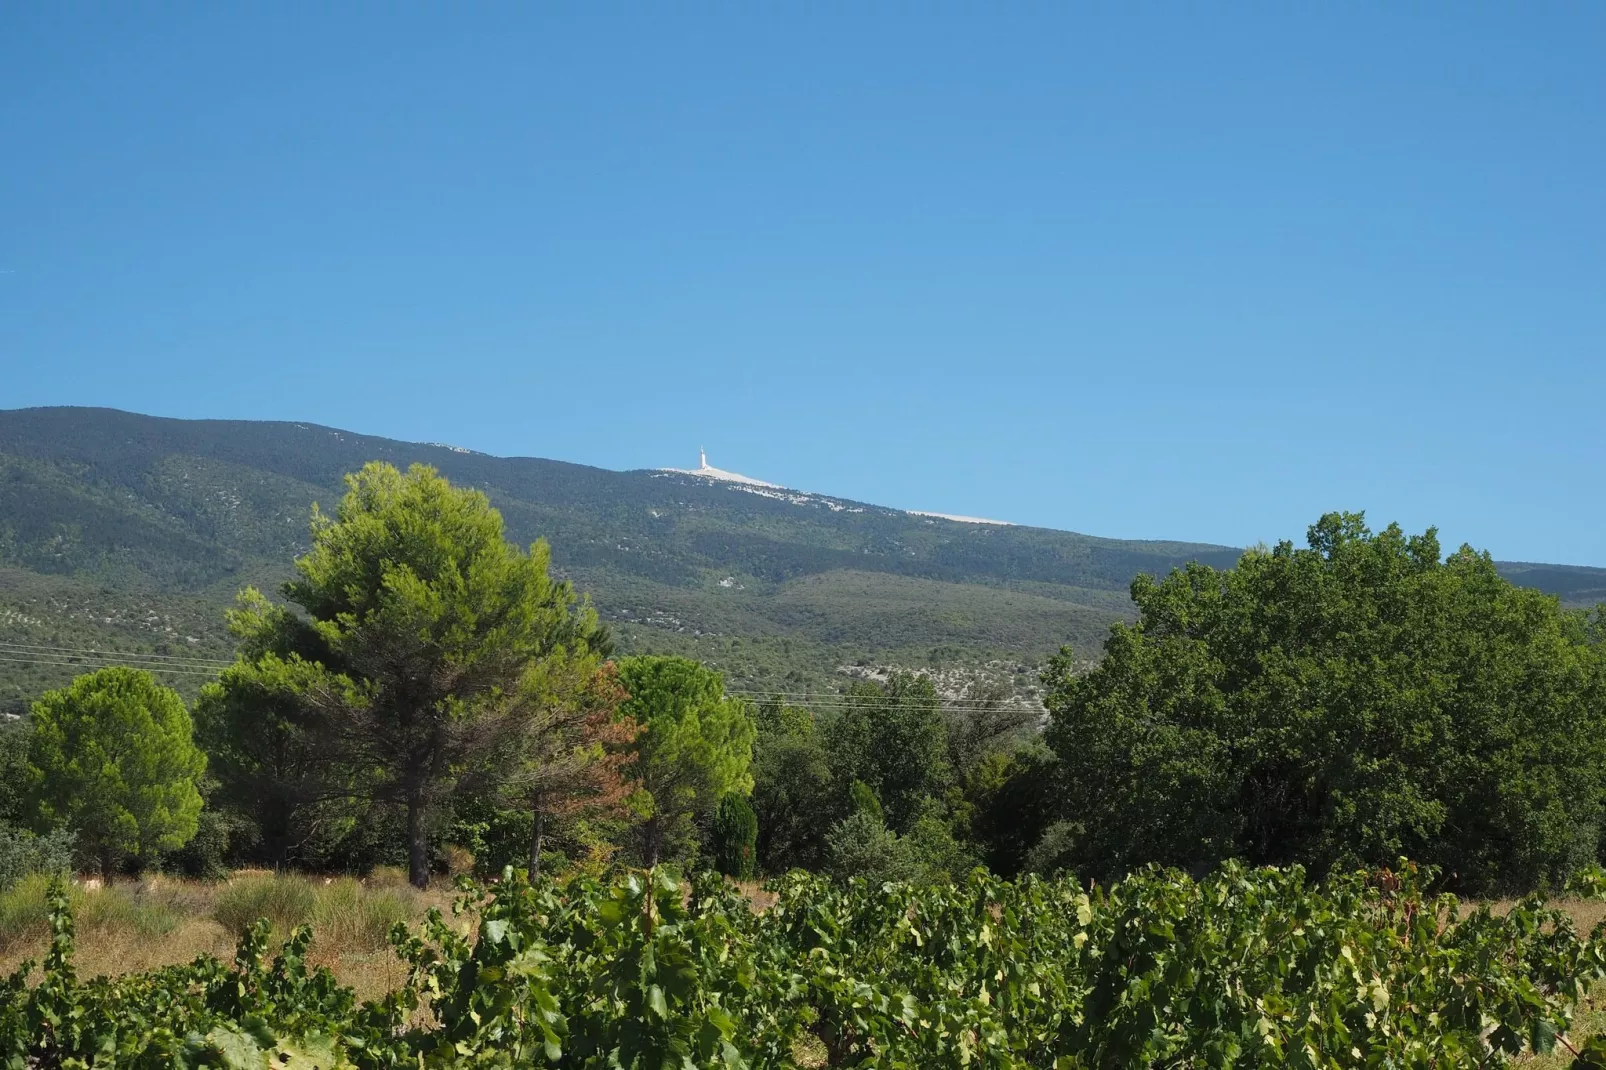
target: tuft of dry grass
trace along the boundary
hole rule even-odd
[[[181,904],[174,901],[155,885],[142,884],[108,889],[87,890],[77,885],[69,887],[69,897],[80,934],[97,935],[110,932],[129,932],[145,938],[164,938],[180,926],[184,913]],[[0,954],[12,943],[44,937],[48,930],[47,896],[50,878],[42,873],[24,878],[0,896]]]
[[[316,894],[313,883],[304,877],[285,874],[252,875],[233,878],[218,892],[212,912],[214,919],[227,930],[237,936],[242,935],[261,918],[271,922],[274,938],[282,940],[289,932],[309,919],[316,904]]]
[[[370,887],[377,888],[411,888],[407,870],[398,866],[375,866],[365,879],[364,883]]]
[[[341,878],[317,890],[312,915],[312,927],[329,944],[336,947],[370,951],[387,948],[389,933],[396,924],[409,922],[420,915],[419,893],[409,885],[403,889],[387,887],[372,888],[350,878]]]

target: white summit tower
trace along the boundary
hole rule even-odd
[[[693,470],[665,469],[663,471],[696,476],[712,480],[742,484],[757,487],[776,487],[777,485],[713,467],[708,463],[705,448],[699,447],[699,467]]]
[[[695,469],[666,468],[657,470],[662,473],[697,477],[711,481],[741,485],[753,493],[790,502],[797,505],[821,505],[833,511],[864,512],[864,508],[846,501],[787,490],[779,485],[714,467],[708,463],[706,449],[699,446],[699,466]],[[1009,522],[949,514],[916,510],[909,510],[907,515],[973,524],[1012,526]]]

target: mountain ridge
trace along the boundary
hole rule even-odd
[[[310,505],[334,506],[344,474],[371,460],[430,463],[455,483],[482,488],[504,515],[510,537],[526,544],[545,536],[552,546],[554,569],[590,593],[626,649],[678,652],[702,657],[749,685],[830,688],[844,664],[1009,664],[1015,677],[1064,643],[1091,659],[1111,622],[1133,616],[1125,591],[1136,572],[1164,572],[1191,559],[1229,566],[1242,550],[1207,543],[1112,539],[1028,525],[983,524],[762,484],[709,479],[693,471],[643,469],[622,471],[542,458],[498,457],[440,443],[412,443],[296,421],[183,420],[95,408],[0,409],[0,643],[48,636],[148,650],[164,644],[228,654],[221,610],[240,587],[252,583],[271,592],[306,545]],[[1501,571],[1580,606],[1606,599],[1606,569],[1513,561]],[[8,664],[13,695],[39,682],[28,666]],[[131,625],[142,614],[168,618],[159,633]]]

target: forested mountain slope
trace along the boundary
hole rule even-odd
[[[628,649],[691,652],[754,684],[819,688],[841,662],[977,663],[997,658],[1020,670],[1067,642],[1091,658],[1111,621],[1129,615],[1126,586],[1137,571],[1163,572],[1191,558],[1226,566],[1238,556],[1233,548],[1177,542],[1120,541],[1040,528],[963,523],[817,495],[780,492],[664,472],[618,472],[550,460],[494,457],[438,445],[408,443],[300,423],[166,420],[102,408],[0,410],[0,642],[38,646],[89,646],[227,655],[221,610],[247,582],[272,589],[306,545],[308,510],[337,501],[343,475],[370,460],[432,464],[455,483],[481,487],[504,514],[512,538],[550,540],[555,568],[589,593]],[[1583,605],[1606,599],[1606,570],[1523,564],[1502,566],[1509,576]],[[65,674],[14,658],[0,663],[1,699]]]

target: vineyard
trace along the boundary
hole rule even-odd
[[[215,959],[118,978],[78,979],[73,968],[73,922],[63,888],[53,897],[52,943],[40,976],[27,965],[0,984],[0,1066],[21,1067],[746,1067],[819,1066],[1135,1067],[1139,1066],[1494,1067],[1523,1052],[1560,1052],[1578,1069],[1606,1067],[1606,1039],[1575,1043],[1568,1030],[1591,985],[1606,977],[1606,922],[1582,935],[1567,914],[1531,897],[1500,913],[1425,893],[1426,878],[1411,868],[1311,884],[1298,868],[1251,870],[1231,863],[1202,881],[1152,868],[1091,892],[1072,881],[998,880],[979,873],[953,885],[837,883],[797,873],[769,885],[773,901],[763,910],[716,877],[682,883],[663,871],[632,871],[609,881],[531,882],[516,873],[489,887],[467,887],[450,917],[435,913],[416,934],[397,926],[391,942],[410,967],[406,985],[382,999],[361,1004],[325,970],[307,966],[308,932],[300,929],[270,958],[266,922],[245,936],[232,965]],[[1589,892],[1606,892],[1598,873]]]

